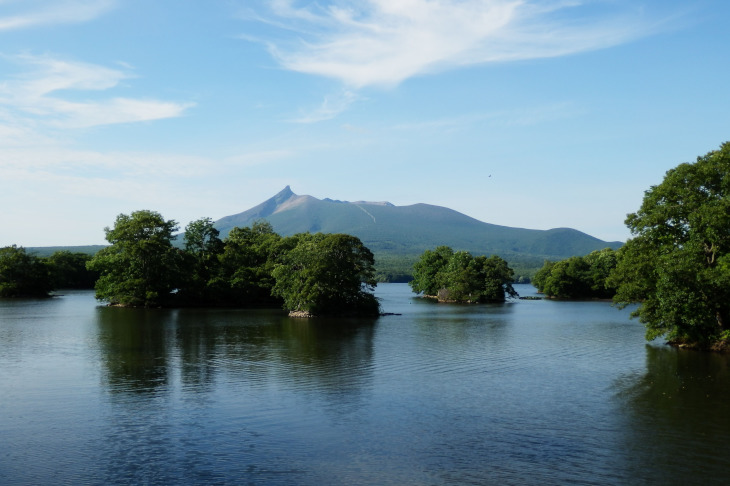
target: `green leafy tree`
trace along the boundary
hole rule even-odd
[[[439,246],[434,251],[426,250],[414,265],[414,279],[410,284],[412,291],[434,297],[442,301],[469,302],[504,302],[507,296],[514,297],[518,295],[512,286],[514,272],[503,259],[495,255],[490,257],[482,256],[475,257],[465,251],[454,252],[449,246]]]
[[[616,266],[617,259],[615,251],[610,248],[602,249],[595,251],[585,256],[576,256],[556,262],[546,261],[543,266],[535,275],[532,280],[533,285],[541,292],[549,296],[565,299],[610,298],[615,294],[615,287],[609,283],[608,277]]]
[[[48,296],[50,291],[54,289],[53,279],[49,271],[49,267],[40,259],[26,252],[25,248],[14,245],[0,248],[0,297],[43,297]]]
[[[545,259],[543,267],[539,269],[531,279],[531,283],[537,288],[539,292],[544,292],[545,283],[550,275],[555,264],[556,263]]]
[[[59,289],[90,289],[94,288],[95,283],[99,276],[98,272],[89,270],[86,266],[87,262],[91,260],[92,256],[86,253],[75,252],[71,252],[67,250],[60,250],[55,252],[46,259],[48,265],[53,279],[54,288]]]
[[[725,143],[717,150],[697,158],[696,163],[684,163],[667,172],[661,184],[652,187],[646,192],[640,209],[627,217],[626,223],[633,236],[619,252],[617,267],[609,279],[618,288],[615,300],[621,307],[635,301],[641,304],[633,315],[646,325],[648,339],[664,336],[672,342],[708,346],[726,343],[730,337],[730,143]]]
[[[172,220],[167,221],[157,212],[146,210],[133,212],[131,215],[121,214],[117,217],[113,228],[105,228],[106,238],[111,245],[99,251],[88,263],[88,269],[100,272],[100,277],[95,286],[97,299],[120,305],[145,307],[167,305],[173,300],[173,290],[178,289],[181,282],[181,270],[182,256],[180,251],[173,247],[174,233],[178,230],[177,223]]]
[[[513,269],[509,267],[507,262],[495,254],[489,257],[481,256],[475,258],[477,265],[480,269],[479,277],[485,282],[480,300],[488,302],[504,302],[508,296],[512,298],[518,297],[518,293],[513,288],[512,283],[515,277]]]
[[[216,284],[220,269],[220,257],[224,249],[223,241],[219,237],[219,232],[210,218],[201,218],[190,223],[186,226],[184,236],[184,255],[186,262],[186,269],[183,288],[179,291],[181,299],[189,303],[211,303],[218,297],[218,290]]]
[[[285,309],[295,312],[303,312],[313,315],[337,314],[374,315],[379,314],[379,305],[372,292],[376,284],[373,253],[356,237],[343,234],[319,234],[302,234],[286,239],[295,246],[284,255],[273,271],[275,282],[273,293],[283,299]]]
[[[612,298],[616,292],[616,288],[609,279],[611,274],[617,265],[617,252],[610,248],[604,248],[606,249],[594,251],[583,258],[589,265],[589,272],[591,295],[592,297],[603,298]]]
[[[280,300],[272,294],[275,281],[272,273],[275,265],[287,249],[280,235],[275,233],[271,224],[265,221],[256,221],[249,227],[241,228],[237,227],[232,229],[225,241],[224,251],[221,256],[221,272],[216,286],[220,296],[224,297],[228,303],[233,303],[237,305],[255,306],[281,304]]]
[[[552,266],[550,274],[545,280],[543,291],[546,295],[562,298],[583,298],[590,297],[591,282],[590,277],[590,265],[581,257],[572,257],[568,259],[559,261]]]
[[[453,255],[454,251],[449,246],[440,246],[433,250],[426,250],[413,266],[413,279],[409,284],[414,292],[432,296],[437,296],[439,290],[445,287],[447,283],[443,280],[445,269]]]
[[[479,271],[473,257],[469,252],[463,251],[458,251],[452,254],[446,265],[442,270],[442,276],[437,276],[436,281],[442,282],[443,287],[439,289],[438,294],[441,300],[448,300],[468,302],[478,302],[480,299],[481,291],[484,281],[478,275]]]

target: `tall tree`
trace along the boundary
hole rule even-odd
[[[559,261],[552,265],[550,273],[545,280],[543,287],[541,291],[550,296],[561,298],[586,298],[591,296],[591,290],[590,265],[584,258],[577,256]]]
[[[174,234],[178,229],[177,223],[173,220],[166,221],[159,213],[147,210],[132,212],[131,215],[121,214],[117,217],[113,228],[105,227],[106,239],[111,245],[98,252],[88,263],[88,269],[100,272],[101,275],[95,286],[97,299],[120,305],[149,307],[163,305],[171,301],[173,297],[172,291],[179,287],[181,280],[181,252],[172,246]]]
[[[267,221],[255,221],[251,227],[239,228],[233,228],[229,233],[225,241],[225,247],[221,257],[221,272],[217,284],[219,295],[223,297],[230,303],[247,306],[256,305],[281,304],[279,299],[271,295],[274,284],[273,270],[276,263],[286,250],[282,245],[282,239]]]
[[[373,253],[356,237],[343,234],[296,234],[291,240],[296,242],[295,246],[282,257],[282,261],[275,268],[273,272],[276,282],[273,289],[274,295],[282,297],[286,310],[308,313],[313,315],[336,314],[378,315],[379,305],[372,292],[376,284]]]
[[[447,246],[439,246],[433,250],[426,250],[414,265],[413,270],[413,279],[409,284],[414,292],[432,296],[437,296],[439,290],[446,286],[444,279],[444,271],[454,253],[453,249]]]
[[[51,274],[53,278],[54,288],[61,289],[89,289],[94,288],[95,283],[98,278],[98,273],[87,269],[86,264],[93,257],[90,254],[78,252],[71,252],[67,250],[60,250],[55,252],[45,260],[49,266]]]
[[[642,303],[634,313],[647,326],[647,339],[663,336],[676,343],[690,343],[706,346],[729,340],[730,336],[730,143],[725,143],[717,150],[700,157],[693,163],[684,163],[667,172],[661,184],[652,187],[646,192],[640,209],[627,217],[626,223],[633,236],[620,251],[616,270],[610,280],[619,287],[614,301],[623,306],[636,301]]]
[[[512,285],[515,276],[513,269],[509,267],[506,261],[497,255],[493,255],[489,257],[483,256],[476,257],[475,261],[479,269],[479,276],[484,282],[482,293],[480,300],[488,302],[504,302],[508,296],[512,298],[519,297]]]
[[[185,227],[184,242],[185,258],[187,262],[183,287],[180,290],[180,297],[189,303],[209,303],[216,299],[219,292],[216,286],[216,280],[218,276],[220,267],[220,256],[223,252],[224,245],[211,218],[201,218],[190,223]]]

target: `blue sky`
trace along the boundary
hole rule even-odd
[[[422,202],[445,206],[490,223],[538,229],[572,227],[606,240],[626,240],[625,215],[638,209],[645,190],[661,181],[666,170],[702,155],[730,139],[730,32],[730,2],[715,0],[365,0],[324,1],[260,0],[0,0],[0,245],[32,246],[104,244],[104,230],[120,214],[150,208],[181,225],[204,216],[216,219],[248,209],[290,185],[294,193],[345,200],[386,200],[401,206]]]

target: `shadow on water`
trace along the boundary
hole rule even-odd
[[[730,484],[730,456],[726,445],[730,442],[730,416],[727,411],[730,400],[730,356],[726,355],[678,349],[666,346],[646,345],[646,371],[640,375],[625,377],[618,381],[619,400],[625,412],[624,416],[628,422],[625,428],[625,457],[627,468],[635,472],[636,478],[652,484]]]

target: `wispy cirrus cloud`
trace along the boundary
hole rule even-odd
[[[4,11],[0,16],[0,32],[46,25],[85,22],[96,18],[114,8],[118,4],[117,0],[0,0],[0,5]]]
[[[291,120],[292,122],[306,124],[319,122],[333,119],[343,112],[351,105],[359,99],[359,96],[351,90],[343,90],[342,92],[329,95],[325,97],[321,104],[317,107],[301,114],[297,117]]]
[[[11,131],[17,135],[22,130],[47,128],[62,129],[84,128],[93,126],[154,120],[179,116],[193,104],[142,98],[120,97],[100,97],[100,93],[118,87],[120,82],[135,77],[127,72],[93,64],[64,60],[48,56],[21,55],[2,58],[23,67],[25,71],[0,82],[0,125],[5,125],[5,131]]]
[[[272,55],[285,69],[337,79],[354,89],[370,86],[394,86],[414,76],[470,65],[561,56],[618,45],[655,32],[660,23],[646,18],[635,2],[623,0],[607,3],[594,0],[365,0],[358,2],[335,0],[328,3],[308,2],[303,6],[293,0],[268,1],[268,14],[257,12],[248,19],[281,27],[282,38],[265,40]]]

